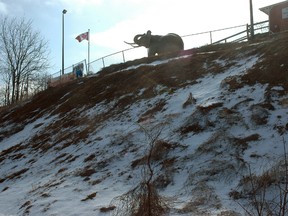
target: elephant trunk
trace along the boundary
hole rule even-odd
[[[138,43],[140,43],[139,39],[145,34],[137,34],[134,38],[134,43],[139,44],[137,45],[141,45]]]
[[[125,43],[132,46],[133,47],[137,47],[142,46],[142,42],[141,44],[140,38],[144,35],[143,34],[139,34],[135,36],[134,39],[134,43],[132,43],[124,41]]]

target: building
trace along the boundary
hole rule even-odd
[[[288,30],[288,0],[285,1],[281,2],[268,6],[261,8],[260,9],[260,10],[269,16],[269,31],[275,33]]]

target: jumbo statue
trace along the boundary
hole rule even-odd
[[[157,35],[151,35],[151,31],[149,29],[146,34],[137,34],[134,38],[134,43],[130,43],[124,42],[134,47],[145,46],[148,50],[148,57],[162,54],[171,52],[175,52],[182,51],[184,48],[184,44],[182,39],[179,35],[172,33],[163,36]]]

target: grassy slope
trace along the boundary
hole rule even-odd
[[[74,81],[68,84],[49,89],[38,94],[29,101],[19,105],[2,109],[0,115],[0,140],[1,144],[0,161],[2,169],[0,180],[0,195],[15,192],[13,184],[21,185],[29,175],[34,175],[40,183],[31,189],[27,188],[27,193],[33,198],[21,198],[18,204],[19,212],[31,213],[40,211],[44,212],[55,211],[51,206],[54,201],[51,197],[56,196],[57,185],[66,185],[67,179],[76,182],[81,178],[86,185],[83,190],[82,200],[93,199],[94,192],[86,189],[108,181],[110,176],[119,176],[118,183],[124,180],[124,188],[128,188],[132,181],[129,172],[138,173],[145,149],[139,140],[145,140],[145,134],[121,131],[121,125],[115,126],[115,133],[105,136],[113,130],[105,130],[103,125],[114,121],[120,125],[122,120],[145,125],[153,118],[168,109],[169,98],[175,97],[178,91],[199,84],[199,79],[218,74],[237,66],[239,60],[255,56],[260,56],[256,64],[243,73],[223,79],[222,85],[227,87],[230,95],[244,88],[248,88],[261,84],[265,85],[265,100],[258,104],[265,112],[275,111],[278,106],[283,107],[287,106],[288,77],[287,50],[288,38],[286,33],[255,44],[235,44],[208,46],[186,51],[182,55],[193,53],[190,57],[174,59],[167,63],[154,66],[147,65],[135,69],[124,70],[131,66],[165,59],[172,56],[163,56],[139,60],[111,66],[100,71],[97,76]],[[178,214],[192,213],[201,215],[203,208],[220,209],[224,205],[214,193],[215,189],[205,182],[205,178],[218,180],[218,174],[231,178],[229,172],[235,172],[236,167],[241,173],[243,164],[240,160],[245,160],[244,150],[249,149],[250,143],[264,139],[258,128],[253,133],[253,128],[241,138],[233,136],[228,132],[218,130],[223,122],[212,119],[221,114],[231,122],[233,128],[237,122],[249,117],[239,117],[243,103],[253,109],[248,96],[246,103],[240,97],[238,103],[229,108],[222,102],[207,105],[197,104],[196,109],[191,109],[190,122],[183,118],[174,132],[180,138],[175,141],[167,139],[159,147],[168,157],[161,155],[154,159],[156,163],[161,165],[157,186],[164,189],[177,179],[176,175],[191,166],[191,162],[197,157],[204,162],[224,152],[221,142],[234,146],[227,154],[233,154],[234,162],[225,164],[221,160],[215,159],[215,167],[212,169],[189,171],[185,184],[194,185],[188,187],[195,196],[177,209]],[[188,137],[196,140],[198,135],[206,133],[207,139],[198,145],[196,153],[183,155],[183,151],[193,151],[187,144]],[[285,133],[285,113],[279,113],[282,123],[277,125],[278,134]],[[181,115],[176,113],[166,113],[165,118],[159,120],[158,124],[168,124],[169,118],[178,121],[173,115]],[[257,115],[254,120],[259,127],[268,124],[268,119]],[[37,203],[36,197],[49,198],[44,207]],[[123,157],[130,152],[131,156],[117,165],[117,155]],[[242,196],[241,190],[235,189],[230,197],[238,198]],[[137,113],[128,110],[133,106],[137,107],[143,104],[143,108]],[[12,138],[21,132],[25,138],[18,142]],[[208,118],[209,122],[203,126],[201,121],[195,121],[200,116],[201,120]],[[201,193],[214,197],[207,203]],[[108,168],[118,167],[117,173],[110,173]],[[249,157],[265,157],[259,154],[251,152]],[[47,172],[39,167],[53,165]],[[183,170],[177,172],[178,166],[184,166]],[[49,175],[51,180],[40,180]],[[281,86],[280,90],[275,91],[275,86]],[[119,195],[126,190],[118,191]],[[35,174],[35,170],[39,170],[39,174]],[[275,96],[280,99],[275,101]],[[101,135],[96,131],[102,131]],[[116,155],[113,149],[118,151]],[[107,202],[102,203],[107,206]]]

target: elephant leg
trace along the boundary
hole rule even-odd
[[[150,47],[148,50],[148,57],[155,56],[157,52],[154,47]]]
[[[147,52],[148,56],[149,57],[150,57],[154,55],[151,51],[151,49],[146,50],[149,52]]]

